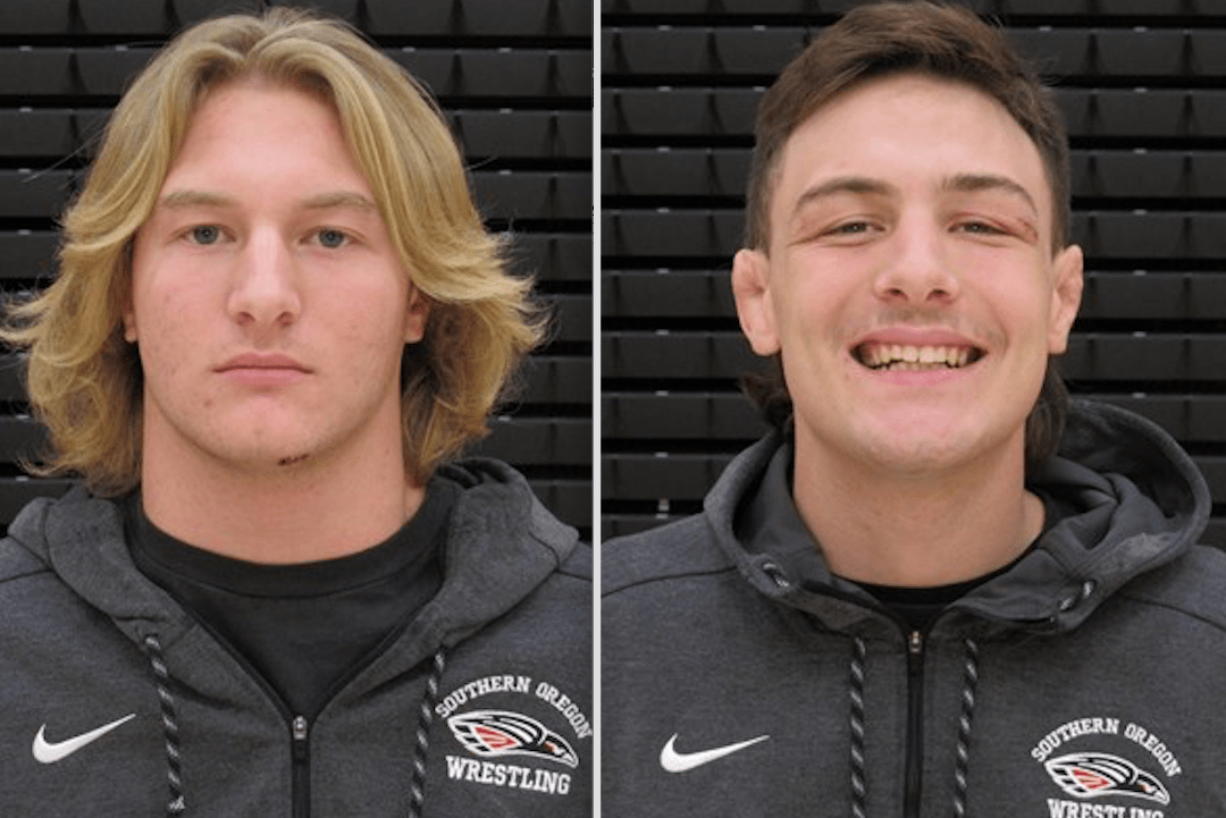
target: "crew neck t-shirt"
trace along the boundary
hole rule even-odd
[[[438,592],[443,576],[442,556],[448,518],[459,494],[458,485],[437,477],[429,483],[422,505],[408,522],[388,540],[346,557],[298,564],[270,565],[230,558],[183,542],[158,529],[144,514],[138,491],[124,500],[125,527],[132,556],[138,569],[178,600],[187,611],[249,665],[295,715],[315,716],[335,689],[377,652],[383,641],[401,629]]]

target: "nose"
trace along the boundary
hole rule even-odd
[[[891,238],[890,251],[874,282],[874,289],[878,297],[888,302],[914,307],[935,306],[951,302],[959,296],[960,282],[943,250],[941,232],[937,227],[917,224],[900,224]]]
[[[231,318],[241,325],[259,328],[291,325],[302,311],[294,257],[292,252],[276,233],[254,233],[237,255],[228,306]]]

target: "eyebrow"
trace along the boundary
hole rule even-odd
[[[798,197],[793,208],[793,217],[814,202],[842,194],[887,196],[898,190],[893,185],[881,180],[859,176],[844,176],[831,179],[805,189]]]
[[[157,204],[161,208],[174,210],[195,207],[225,207],[235,205],[235,200],[222,194],[192,189],[175,190],[161,197]]]
[[[172,210],[196,207],[215,207],[220,208],[237,206],[237,199],[221,193],[194,189],[183,189],[168,193],[159,200],[159,207]],[[309,210],[322,210],[342,208],[350,208],[362,211],[371,211],[376,209],[374,202],[365,194],[355,191],[341,191],[326,192],[308,197],[299,203],[302,208]]]
[[[971,173],[952,176],[943,181],[941,189],[959,192],[1000,191],[1022,198],[1035,216],[1039,216],[1039,209],[1034,199],[1024,186],[1009,177],[995,174],[979,174]]]
[[[845,176],[831,179],[808,188],[799,195],[793,208],[793,218],[814,202],[842,194],[879,196],[889,196],[897,193],[897,188],[886,181],[862,176]],[[941,189],[947,191],[972,193],[983,191],[1001,191],[1022,199],[1037,218],[1039,209],[1034,199],[1025,187],[1007,176],[987,173],[961,173],[942,180]]]
[[[376,209],[375,203],[368,197],[362,193],[354,191],[336,191],[319,194],[308,198],[301,203],[304,208],[314,210],[324,209],[351,208],[363,211],[370,211]]]

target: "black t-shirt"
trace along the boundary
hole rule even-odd
[[[172,594],[191,614],[237,652],[272,687],[294,714],[312,716],[326,703],[329,693],[437,593],[442,581],[441,549],[459,486],[437,478],[429,483],[424,501],[410,521],[387,541],[355,554],[331,560],[289,565],[266,565],[230,558],[186,544],[157,529],[144,515],[138,491],[124,501],[126,536],[135,564],[148,577]]]

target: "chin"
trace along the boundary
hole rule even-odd
[[[871,426],[861,425],[851,436],[853,446],[857,447],[868,462],[878,464],[882,469],[895,472],[920,474],[955,465],[973,457],[983,443],[981,432],[964,427],[946,417],[920,411],[900,416],[892,415],[873,419]]]
[[[871,451],[872,456],[883,468],[901,475],[924,476],[944,471],[950,473],[959,469],[973,468],[981,464],[999,463],[999,456],[1007,456],[1011,448],[1011,439],[998,440],[981,433],[975,433],[965,430],[960,434],[943,437],[916,437],[883,441]]]

